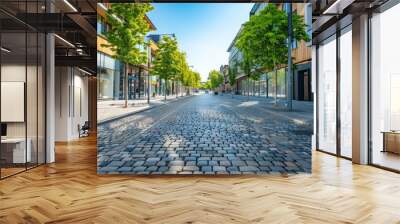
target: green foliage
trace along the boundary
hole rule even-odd
[[[158,76],[162,79],[167,80],[180,81],[184,86],[196,88],[200,86],[200,74],[191,70],[187,62],[186,54],[184,52],[180,52],[178,48],[178,43],[176,39],[168,36],[164,36],[158,45],[159,48],[155,57],[152,73]]]
[[[200,88],[203,89],[211,89],[211,82],[212,81],[208,80],[203,84],[202,84]]]
[[[253,80],[259,80],[261,73],[257,70],[255,65],[254,64],[253,60],[247,56],[243,56],[243,59],[239,65],[240,67],[246,75],[248,77]]]
[[[186,58],[186,54],[182,52],[178,52],[178,61],[179,75],[178,80],[181,81],[184,86],[191,87],[193,84],[194,79],[192,73],[194,72],[191,71]]]
[[[163,36],[162,40],[158,43],[158,50],[154,61],[154,65],[152,70],[152,74],[156,75],[165,80],[175,80],[179,79],[179,76],[182,69],[181,66],[181,56],[178,50],[177,40],[168,36]]]
[[[208,79],[210,82],[210,89],[214,89],[218,87],[222,84],[224,80],[223,76],[219,71],[213,70],[209,73]]]
[[[257,79],[259,76],[258,72],[254,72],[252,75],[252,70],[257,71],[254,67],[259,67],[270,70],[275,70],[280,65],[287,63],[288,45],[287,46],[288,32],[288,17],[285,11],[280,10],[273,4],[268,4],[260,13],[252,16],[243,26],[243,28],[236,43],[236,47],[242,52],[244,58],[243,63],[241,66],[247,75],[253,79]],[[298,41],[302,40],[306,41],[310,40],[305,30],[305,26],[303,18],[297,14],[293,14],[292,20],[293,32],[293,37]]]
[[[236,82],[236,77],[238,73],[238,69],[236,65],[232,66],[234,67],[229,67],[228,73],[229,81],[230,85],[233,86]]]
[[[201,78],[200,74],[198,72],[192,71],[191,74],[192,72],[192,77],[193,81],[191,87],[196,88],[200,88],[200,84]]]
[[[105,35],[109,43],[110,44],[103,44],[102,47],[107,47],[116,54],[113,57],[126,63],[136,65],[146,63],[147,57],[146,50],[139,46],[145,46],[145,35],[150,31],[150,27],[145,18],[146,14],[154,8],[149,3],[133,3],[129,4],[119,3],[113,3],[110,8],[106,13],[107,22],[109,23],[111,28]]]

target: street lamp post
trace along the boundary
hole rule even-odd
[[[150,91],[151,93],[150,87],[151,89],[150,80],[150,74],[151,58],[151,51],[150,44],[149,42],[148,51],[148,67],[147,82],[147,86],[148,84],[147,89],[148,91],[147,95],[148,95],[147,99],[147,103],[150,104]]]
[[[292,80],[293,80],[292,75],[293,71],[292,64],[292,42],[293,38],[292,21],[292,5],[291,3],[287,3],[288,5],[287,10],[288,8],[288,69],[287,88],[287,109],[290,111],[292,111]]]

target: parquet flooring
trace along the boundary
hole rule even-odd
[[[313,174],[309,175],[304,174],[285,177],[280,176],[190,177],[170,177],[100,176],[96,174],[96,140],[92,137],[68,144],[57,144],[56,163],[40,167],[0,181],[0,223],[174,223],[338,223],[400,223],[400,175],[368,166],[351,165],[351,162],[318,152],[313,152]]]

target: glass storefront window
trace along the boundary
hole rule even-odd
[[[118,61],[109,56],[99,52],[97,54],[98,83],[98,99],[102,100],[117,99],[122,99],[123,95],[122,93],[123,87],[123,79],[122,81],[123,71],[122,64]]]
[[[278,71],[277,92],[277,97],[279,98],[286,99],[286,71],[284,67],[283,69],[279,69]]]
[[[400,32],[394,27],[398,27],[398,21],[400,21],[400,4],[397,5],[379,14],[375,14],[371,19],[371,38],[372,44],[371,53],[371,64],[372,68],[371,75],[371,114],[370,112],[371,128],[372,152],[371,156],[373,164],[397,170],[400,170],[400,103],[399,99],[400,93],[400,70],[398,56],[398,52],[400,52],[400,45],[398,44],[400,37]]]
[[[344,30],[342,30],[340,38],[340,123],[340,149],[341,155],[350,158],[352,157],[352,36],[351,25]]]
[[[336,66],[336,36],[333,36],[320,44],[318,50],[318,98],[318,148],[321,150],[336,154],[336,73],[337,75]]]
[[[99,97],[102,99],[112,99],[113,97],[114,81],[114,77],[113,70],[105,68],[102,68],[101,71],[99,79],[99,85],[100,90]]]

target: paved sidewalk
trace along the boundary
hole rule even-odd
[[[278,98],[276,107],[275,104],[274,99],[275,98],[271,97],[266,98],[265,96],[251,96],[237,95],[233,95],[233,99],[247,100],[248,99],[252,101],[255,100],[265,103],[275,107],[275,109],[287,110],[286,109],[286,103],[287,103],[286,99],[280,98]],[[304,101],[292,100],[293,112],[302,112],[313,113],[313,101]],[[219,96],[229,97],[232,98],[232,95],[229,93],[225,93],[223,94],[219,94]]]
[[[177,101],[166,106],[135,115],[126,117],[100,126],[98,138],[98,174],[131,174],[135,175],[148,174],[280,174],[309,173],[311,169],[311,138],[312,128],[309,124],[297,122],[299,113],[312,117],[312,113],[284,111],[260,100],[247,100],[225,96],[218,96],[205,94]]]
[[[128,101],[128,108],[124,108],[125,102],[124,100],[118,100],[98,101],[97,106],[97,120],[98,124],[99,124],[113,120],[150,109],[156,106],[162,105],[170,102],[184,98],[189,96],[183,96],[179,95],[178,97],[174,95],[167,96],[166,102],[164,96],[158,96],[150,98],[150,104],[147,103],[147,98],[143,98],[139,99],[131,100]]]

